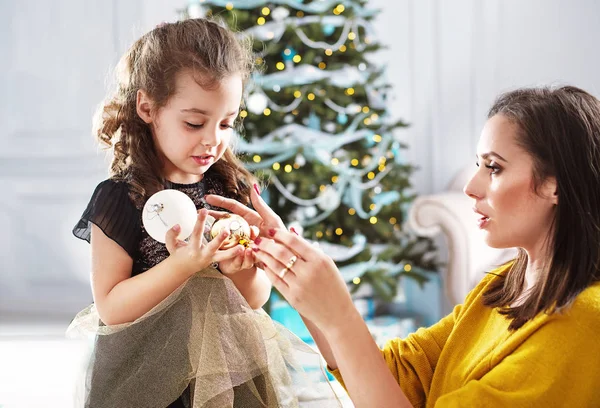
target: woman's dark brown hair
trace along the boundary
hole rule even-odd
[[[238,39],[235,34],[216,22],[205,19],[189,19],[173,23],[167,23],[157,27],[137,40],[121,59],[117,67],[117,91],[104,102],[95,118],[94,133],[101,144],[113,150],[113,157],[110,169],[111,177],[128,181],[136,206],[141,207],[147,198],[158,191],[164,189],[165,181],[161,173],[161,161],[154,145],[150,127],[136,113],[136,96],[139,89],[145,90],[154,103],[154,109],[161,109],[175,92],[176,75],[183,70],[190,70],[198,84],[207,90],[217,86],[222,79],[234,74],[240,74],[245,83],[253,69],[253,57],[250,39]],[[209,170],[212,182],[222,188],[222,193],[245,204],[249,203],[249,189],[254,179],[228,147],[224,155]]]
[[[600,278],[600,103],[593,95],[571,85],[555,88],[520,89],[500,95],[487,116],[502,115],[518,126],[517,142],[533,159],[533,191],[538,192],[539,188],[548,177],[556,178],[558,199],[550,235],[547,241],[549,260],[540,272],[540,278],[521,304],[510,307],[519,297],[524,286],[527,255],[524,250],[519,249],[517,258],[508,273],[493,282],[483,297],[484,304],[493,307],[499,307],[501,312],[511,319],[510,329],[515,330],[541,312],[552,313],[566,309],[581,291]]]

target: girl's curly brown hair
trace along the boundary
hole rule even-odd
[[[151,129],[138,115],[136,109],[136,96],[139,89],[144,90],[154,102],[154,110],[164,107],[175,92],[176,75],[183,70],[191,70],[199,84],[207,90],[217,86],[222,79],[234,74],[240,74],[245,84],[254,68],[251,40],[238,38],[233,32],[214,21],[203,19],[188,19],[174,23],[167,23],[157,27],[137,40],[119,61],[116,71],[116,90],[100,107],[95,117],[94,134],[102,146],[112,149],[113,157],[110,167],[110,177],[127,181],[130,186],[131,196],[137,206],[141,208],[146,200],[154,193],[165,188],[165,180],[161,171],[161,161],[154,144]],[[229,146],[222,158],[212,165],[208,172],[213,183],[220,186],[223,194],[246,204],[250,202],[250,187],[254,180],[252,174],[245,169]]]

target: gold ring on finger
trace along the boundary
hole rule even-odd
[[[298,259],[297,256],[293,255],[289,260],[287,264],[286,265],[286,269],[291,269],[297,260]]]

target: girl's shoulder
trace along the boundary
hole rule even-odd
[[[94,190],[90,199],[84,211],[72,232],[76,237],[90,242],[92,224],[96,225],[109,237],[118,243],[131,255],[135,254],[141,234],[141,211],[135,205],[130,196],[130,188],[127,181],[111,178],[99,183]]]

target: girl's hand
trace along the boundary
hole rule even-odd
[[[272,239],[263,238],[255,240],[255,257],[262,265],[272,283],[288,301],[300,314],[314,322],[319,328],[325,332],[333,330],[355,312],[355,308],[345,282],[332,259],[321,250],[313,246],[302,238],[295,234],[282,229],[270,229],[269,234]]]
[[[219,263],[219,270],[225,275],[232,275],[240,271],[254,268],[255,261],[254,251],[250,248],[246,248],[240,244],[235,247],[227,250],[219,251],[220,252],[226,252],[230,251],[234,256]]]
[[[188,242],[176,239],[180,231],[180,226],[176,225],[166,233],[166,246],[170,256],[176,259],[184,272],[190,276],[200,271],[215,262],[222,262],[236,255],[233,251],[219,251],[219,248],[230,232],[226,230],[223,231],[209,243],[203,243],[204,224],[208,213],[206,209],[200,210],[192,233]]]
[[[213,206],[225,209],[242,217],[252,226],[258,227],[260,235],[267,236],[268,230],[274,228],[280,228],[285,229],[285,226],[280,218],[264,201],[260,196],[257,185],[255,184],[252,192],[251,190],[251,201],[255,210],[250,209],[241,203],[235,200],[216,195],[209,195],[205,196],[206,201]],[[224,213],[217,211],[209,210],[209,214],[216,218],[221,218]]]

